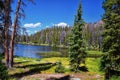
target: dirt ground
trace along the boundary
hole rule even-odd
[[[97,75],[91,75],[84,73],[75,73],[73,74],[36,74],[25,77],[21,78],[21,80],[29,80],[27,79],[32,80],[104,80],[104,77],[100,75],[96,74]]]

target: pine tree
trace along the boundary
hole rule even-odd
[[[70,40],[69,45],[70,46],[69,49],[69,56],[70,60],[71,70],[75,71],[73,72],[78,72],[79,70],[80,65],[79,67],[79,65],[83,62],[84,64],[86,54],[85,51],[85,49],[83,43],[83,38],[82,31],[84,24],[84,22],[82,18],[82,6],[80,2],[79,7],[77,12],[77,16],[76,14],[74,22],[74,27],[72,28]]]
[[[112,77],[113,75],[117,76],[118,74],[120,77],[120,0],[104,0],[103,5],[103,7],[105,11],[103,18],[104,23],[105,21],[104,29],[105,29],[103,33],[103,52],[105,52],[105,55],[102,57],[101,62],[101,69],[104,70],[105,70],[105,78],[108,79]]]

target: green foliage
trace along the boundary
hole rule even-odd
[[[8,74],[7,69],[3,63],[2,62],[2,58],[0,54],[0,80],[7,80],[8,78]]]
[[[114,76],[114,75],[109,79],[112,80],[120,80],[120,76]]]
[[[85,51],[83,41],[82,29],[84,25],[84,22],[82,18],[82,13],[81,8],[82,10],[81,4],[81,2],[78,9],[77,15],[75,16],[74,27],[72,28],[71,35],[69,43],[70,48],[69,46],[69,56],[70,60],[71,70],[75,71],[76,72],[80,71],[79,70],[79,66],[81,63],[85,63],[86,52]]]
[[[58,62],[55,70],[55,73],[64,73],[65,72],[65,68],[63,67],[61,62]]]
[[[101,62],[101,68],[103,71],[104,69],[106,73],[105,75],[106,79],[108,79],[114,75],[120,76],[120,25],[119,27],[120,23],[120,0],[105,0],[103,3],[103,7],[105,11],[103,18],[103,19],[105,23],[104,29],[105,29],[103,33],[103,52],[106,52],[106,54],[102,57]],[[115,73],[119,72],[118,73],[118,74]]]

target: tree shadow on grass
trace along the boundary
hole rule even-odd
[[[25,76],[31,75],[36,73],[40,73],[42,71],[47,70],[56,65],[56,63],[48,63],[50,64],[46,63],[42,64],[44,63],[40,64],[28,65],[20,67],[21,68],[34,67],[32,68],[28,71],[20,73],[16,73],[12,75],[9,76],[11,77],[18,78],[18,79]]]
[[[88,72],[88,68],[86,66],[82,66],[78,68],[80,69],[79,70],[84,72]]]
[[[29,68],[33,67],[44,66],[54,64],[52,63],[42,63],[38,64],[32,64],[21,66],[16,66],[16,68]]]
[[[28,61],[24,61],[20,62],[16,62],[13,64],[20,64],[30,62]]]

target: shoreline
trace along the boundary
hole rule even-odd
[[[32,43],[22,42],[18,42],[18,44],[28,45],[39,46],[47,46],[59,48],[67,48],[68,50],[68,46],[60,45],[55,45],[57,46],[46,44],[38,44]]]

